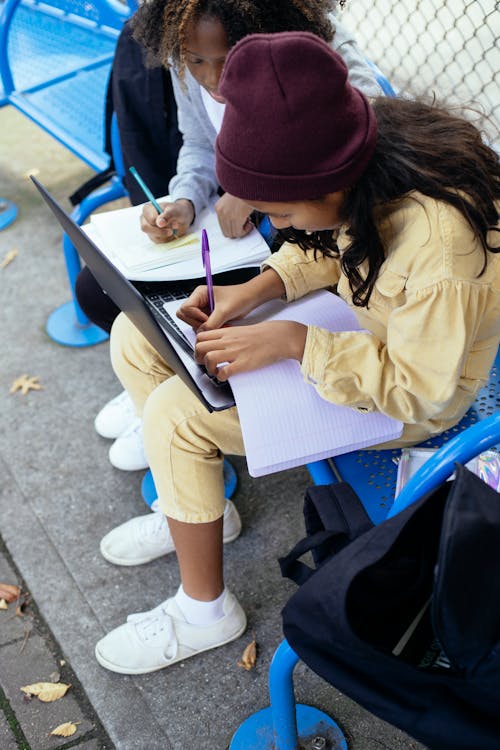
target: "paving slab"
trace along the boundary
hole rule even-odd
[[[78,730],[82,735],[93,729],[93,725],[83,714],[76,700],[71,694],[71,689],[60,699],[49,703],[43,702],[35,697],[30,698],[19,688],[38,682],[52,682],[51,675],[58,670],[59,666],[55,658],[51,655],[43,638],[33,634],[29,639],[21,644],[15,643],[0,649],[0,685],[15,715],[30,746],[39,750],[50,750],[61,745],[61,739],[50,735],[51,731],[64,722],[78,722]]]
[[[0,383],[0,533],[39,610],[117,750],[225,750],[238,726],[249,714],[268,705],[268,666],[282,638],[280,610],[295,587],[281,579],[277,561],[303,534],[302,497],[310,478],[303,468],[254,480],[248,476],[244,459],[234,459],[239,478],[235,500],[243,520],[243,535],[225,549],[226,582],[239,598],[249,617],[249,631],[238,641],[156,673],[135,677],[113,674],[101,668],[94,659],[94,644],[105,632],[123,622],[128,612],[148,610],[174,592],[180,580],[174,556],[135,568],[118,568],[104,561],[99,555],[99,540],[112,526],[147,510],[139,494],[143,472],[119,472],[110,465],[107,456],[109,444],[93,432],[94,414],[121,389],[109,365],[109,344],[79,349],[56,345],[45,333],[45,321],[52,310],[69,299],[59,229],[32,187],[21,175],[33,168],[40,169],[39,178],[67,208],[67,196],[89,176],[89,170],[22,116],[7,107],[0,109],[0,195],[15,201],[20,208],[18,221],[0,234],[0,258],[14,246],[20,253],[0,274],[0,305],[2,309]],[[415,749],[421,746],[368,713],[299,664],[295,681],[298,699],[332,714],[347,734],[350,750]],[[22,373],[39,376],[43,388],[25,395],[8,393],[11,382]],[[251,637],[257,638],[259,654],[256,669],[248,673],[236,664]],[[13,686],[24,683],[24,672],[19,672],[10,651],[9,694],[19,709],[32,711],[36,707],[20,705]],[[48,712],[37,713],[37,721],[47,721]],[[0,650],[15,649],[18,643],[7,643]],[[40,679],[40,668],[28,680]],[[61,722],[74,718],[65,712]]]

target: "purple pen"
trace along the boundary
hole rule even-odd
[[[202,231],[202,261],[205,271],[210,313],[212,313],[214,309],[214,301],[213,284],[210,260],[210,251],[207,233],[204,228]]]

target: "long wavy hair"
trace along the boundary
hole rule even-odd
[[[483,142],[480,131],[470,122],[441,107],[419,101],[381,97],[372,101],[378,124],[378,140],[372,159],[357,184],[347,192],[343,212],[343,219],[349,226],[348,235],[352,241],[340,258],[342,269],[348,279],[355,306],[367,306],[380,268],[386,257],[386,252],[377,228],[376,208],[399,199],[411,191],[417,191],[430,197],[450,203],[464,215],[481,244],[484,254],[483,273],[487,262],[487,251],[500,252],[488,243],[487,235],[490,230],[500,231],[496,226],[499,220],[498,206],[495,202],[500,200],[500,160],[498,154]],[[313,250],[326,256],[339,257],[339,252],[332,231],[315,232],[310,235],[295,229],[280,230],[281,239],[297,244],[304,250]],[[366,262],[367,272],[360,273],[360,267]]]
[[[334,34],[334,27],[329,15],[338,5],[343,6],[346,1],[322,0],[223,0],[143,0],[131,21],[134,37],[146,50],[148,64],[154,65],[162,64],[167,67],[174,65],[182,78],[185,66],[186,38],[192,24],[202,18],[210,18],[220,21],[225,31],[229,48],[245,36],[256,33],[275,33],[285,31],[310,31],[330,43]]]

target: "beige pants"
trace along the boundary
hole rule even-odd
[[[236,408],[210,413],[198,399],[172,371],[156,351],[123,313],[115,320],[111,334],[111,357],[114,371],[133,401],[138,415],[142,416],[145,452],[151,469],[158,494],[160,508],[165,515],[179,521],[190,523],[205,523],[213,521],[223,515],[224,507],[223,454],[244,455],[242,435]]]

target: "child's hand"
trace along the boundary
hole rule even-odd
[[[250,312],[255,306],[254,296],[248,292],[244,283],[239,285],[217,286],[213,287],[215,303],[215,310],[210,314],[207,286],[196,287],[189,298],[185,300],[177,312],[177,317],[189,324],[195,331],[208,330],[216,328],[220,328],[230,321],[240,319]]]
[[[236,373],[254,370],[265,366],[282,359],[302,359],[307,335],[307,326],[291,321],[270,321],[252,325],[230,327],[198,333],[195,348],[195,356],[198,363],[203,364],[209,373],[216,375],[219,380],[224,381]]]
[[[253,227],[253,225],[249,218],[251,213],[251,209],[249,205],[240,199],[226,193],[215,203],[215,210],[217,214],[220,226],[224,236],[231,238],[243,237],[249,233]]]
[[[149,239],[156,243],[164,243],[185,235],[194,219],[194,210],[193,206],[189,200],[181,199],[172,203],[166,203],[160,204],[163,210],[162,214],[158,214],[155,208],[149,203],[144,205],[142,212],[140,221],[142,230],[148,235]]]

